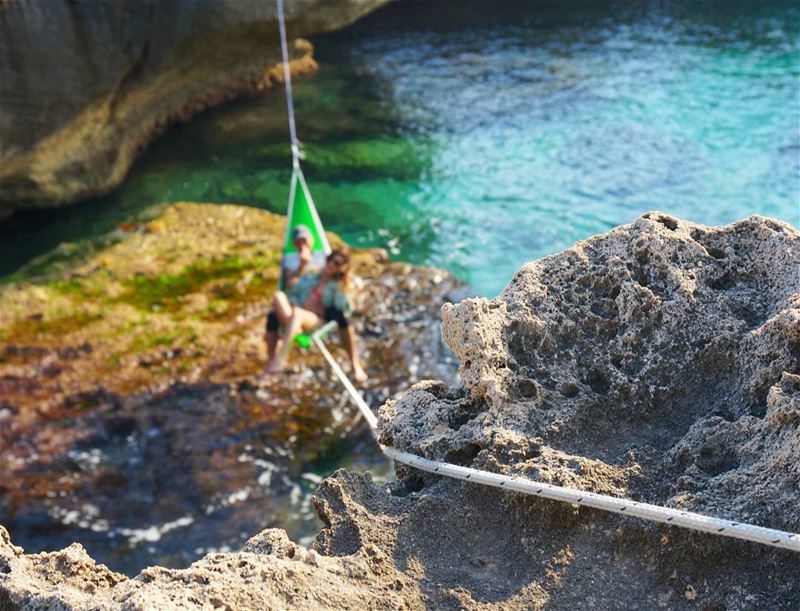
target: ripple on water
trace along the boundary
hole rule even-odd
[[[295,84],[298,127],[308,150],[306,173],[326,224],[354,244],[385,247],[398,259],[450,269],[487,296],[497,293],[523,262],[562,250],[577,241],[656,208],[700,223],[721,224],[760,212],[800,225],[800,118],[797,49],[800,42],[800,9],[792,2],[694,3],[687,0],[665,4],[651,2],[569,3],[531,7],[510,3],[501,12],[485,2],[442,2],[423,12],[408,3],[394,3],[345,31],[316,38],[320,72]],[[165,136],[135,168],[125,186],[109,196],[74,209],[24,216],[1,228],[0,271],[8,271],[60,242],[109,229],[152,202],[185,200],[246,203],[284,212],[288,177],[285,118],[267,109],[283,105],[280,90],[258,99],[209,113]]]

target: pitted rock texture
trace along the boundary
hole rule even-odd
[[[521,446],[538,457],[540,449],[531,450],[533,437],[557,450],[619,466],[635,463],[629,453],[651,454],[662,469],[683,470],[677,465],[691,462],[708,480],[748,462],[719,441],[693,447],[699,455],[688,460],[682,438],[711,438],[708,428],[728,431],[730,437],[748,421],[747,431],[767,430],[772,422],[792,420],[778,404],[800,368],[800,234],[789,225],[756,216],[720,229],[710,229],[651,212],[630,225],[578,244],[567,252],[525,265],[496,300],[470,299],[443,307],[443,337],[459,359],[464,388],[451,392],[431,384],[415,386],[399,403],[387,405],[383,414],[384,435],[398,446],[444,458],[447,453],[494,455],[495,438],[522,435]],[[669,497],[683,489],[675,481],[661,492]],[[522,475],[524,461],[508,461]],[[786,472],[787,484],[797,484],[797,475]],[[787,377],[783,387],[776,386],[785,373]]]
[[[428,457],[577,488],[699,511],[786,530],[800,530],[800,347],[797,322],[800,299],[800,232],[786,224],[756,216],[720,229],[703,227],[654,213],[523,268],[496,300],[470,299],[444,309],[443,337],[460,359],[463,387],[449,388],[440,382],[421,382],[380,410],[381,442]],[[149,568],[133,580],[111,584],[99,595],[63,603],[66,608],[139,608],[168,602],[177,608],[201,608],[223,592],[232,606],[476,609],[795,609],[800,598],[800,554],[432,476],[397,465],[398,483],[379,488],[368,477],[340,471],[320,484],[314,501],[325,526],[310,552],[297,552],[280,534],[268,531],[254,538],[240,555],[212,554],[184,571]],[[39,557],[21,555],[5,537],[0,552],[0,602],[32,606],[52,594],[58,575],[46,570]]]
[[[98,2],[15,0],[0,5],[0,219],[19,208],[57,206],[102,193],[119,184],[140,152],[172,123],[188,120],[194,113],[246,93],[253,93],[283,82],[275,1],[252,0],[208,0],[185,2],[114,0]],[[289,39],[344,27],[388,0],[292,0],[284,3]],[[309,43],[299,38],[290,44],[292,72],[299,75],[316,69]]]
[[[382,442],[428,457],[581,489],[666,505],[795,532],[800,530],[800,233],[790,225],[755,216],[722,228],[702,227],[654,211],[629,224],[576,245],[568,251],[523,266],[497,300],[471,299],[443,307],[443,338],[459,359],[463,388],[451,389],[435,382],[422,382],[381,410]],[[633,568],[637,556],[651,563],[633,579],[648,592],[637,599],[649,606],[701,601],[712,606],[747,608],[756,600],[787,609],[800,598],[797,555],[649,525],[627,523],[640,547],[612,552]],[[462,485],[429,478],[403,468],[398,470],[406,488],[439,494]],[[585,578],[573,577],[577,591],[586,591],[587,580],[619,579],[617,567],[599,560]],[[660,581],[675,570],[689,576],[704,575],[705,593],[693,587],[681,601],[680,580]],[[478,526],[495,519],[490,499],[504,506],[506,497],[490,490],[477,493],[488,510],[475,520]],[[622,543],[596,540],[571,547],[575,566],[593,553],[584,544],[607,550]],[[597,515],[586,521],[582,528],[618,528],[620,519]],[[597,592],[604,606],[624,606],[621,593]],[[726,575],[735,575],[751,585],[737,594]],[[712,578],[703,564],[713,558],[724,571]],[[680,568],[664,559],[684,548]],[[546,504],[531,500],[515,500],[522,508]],[[659,531],[671,542],[660,550]]]

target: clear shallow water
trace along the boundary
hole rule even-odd
[[[346,31],[314,39],[320,72],[295,84],[298,129],[308,154],[304,168],[325,224],[355,245],[385,246],[396,259],[447,268],[488,296],[497,294],[523,262],[562,250],[582,239],[656,209],[705,224],[727,223],[757,212],[800,225],[800,7],[790,2],[564,2],[453,2],[392,4]],[[26,214],[0,226],[0,272],[6,273],[62,241],[75,241],[107,230],[156,202],[181,200],[243,203],[284,213],[290,172],[282,90],[261,98],[231,105],[170,131],[135,167],[125,185],[107,197],[62,211]]]
[[[172,391],[129,407],[104,405],[88,414],[82,409],[38,422],[35,430],[15,430],[2,463],[13,467],[13,478],[0,488],[0,524],[8,528],[14,542],[30,553],[61,549],[78,540],[96,561],[132,576],[151,564],[181,569],[209,552],[239,550],[247,539],[266,528],[283,528],[292,540],[308,546],[323,525],[313,508],[312,495],[320,481],[339,468],[370,474],[379,486],[392,478],[393,466],[377,448],[370,430],[349,405],[342,406],[340,397],[331,396],[288,410],[275,408],[269,394],[257,401],[252,386],[241,385],[233,399],[229,387],[199,385],[177,387]],[[378,405],[374,392],[366,392],[367,401]]]

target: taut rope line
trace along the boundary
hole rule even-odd
[[[289,128],[290,130],[290,141],[293,163],[293,168],[298,169],[301,156],[296,130],[293,101],[291,78],[289,63],[288,47],[284,17],[283,0],[277,0],[277,9],[279,24],[284,75],[284,80],[287,104]]]
[[[729,537],[800,552],[800,534],[792,533],[660,506],[538,482],[518,477],[512,477],[428,459],[390,447],[379,445],[384,454],[396,461],[424,471],[461,480],[579,505],[722,536]],[[369,425],[377,441],[377,418],[319,338],[312,334],[312,340],[319,349],[359,410]]]

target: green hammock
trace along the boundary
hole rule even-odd
[[[332,251],[327,238],[299,164],[294,167],[291,181],[287,219],[287,225],[281,262],[281,270],[296,269],[299,264],[299,255],[292,238],[294,229],[299,225],[304,225],[309,229],[314,240],[312,248],[312,256],[311,265],[317,267],[324,266],[327,255]],[[284,274],[280,273],[279,288],[284,289]]]
[[[313,238],[311,266],[319,267],[323,266],[331,249],[301,170],[298,163],[293,170],[290,188],[289,207],[287,217],[287,226],[281,263],[281,271],[289,269],[296,269],[299,264],[299,254],[292,239],[294,230],[298,225],[303,225],[309,229]],[[295,343],[305,349],[310,348],[312,341],[312,337],[324,338],[337,323],[333,322],[325,325],[312,334],[299,334],[294,337]],[[280,288],[284,289],[283,282],[285,274],[281,272],[279,282]]]

